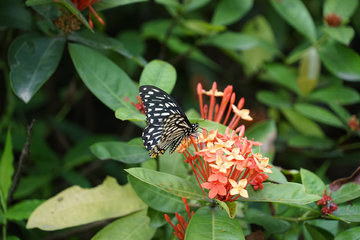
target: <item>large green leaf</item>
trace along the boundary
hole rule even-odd
[[[322,195],[323,192],[325,188],[325,184],[324,183],[316,174],[309,171],[305,169],[301,168],[300,171],[302,182],[306,189],[306,192],[310,194],[321,195]]]
[[[256,209],[248,209],[250,210],[246,211],[245,218],[249,224],[250,223],[251,223],[259,225],[265,228],[268,232],[276,234],[281,233],[283,233],[289,230],[291,226],[290,223],[284,220],[279,219],[275,218],[263,211]]]
[[[169,174],[152,170],[141,168],[132,168],[125,170],[130,174],[140,180],[171,194],[189,199],[198,200],[206,200],[210,201],[201,191],[200,187],[191,182],[179,177]]]
[[[5,145],[0,161],[0,178],[1,204],[3,208],[3,209],[7,209],[6,204],[8,196],[9,190],[12,184],[12,177],[14,172],[14,168],[13,163],[14,157],[12,151],[12,141],[10,128],[9,127],[7,134]]]
[[[149,226],[150,220],[146,215],[146,211],[139,211],[141,212],[134,213],[125,217],[123,217],[111,223],[105,227],[94,236],[91,240],[99,240],[120,239],[143,240],[151,240],[156,231],[156,228],[152,228]]]
[[[160,60],[154,60],[152,61],[146,65],[141,75],[139,85],[152,85],[158,87],[166,92],[170,94],[171,93],[176,82],[176,71],[174,67],[168,63]]]
[[[324,137],[324,134],[320,127],[314,122],[296,112],[292,109],[288,108],[282,108],[281,110],[284,115],[287,119],[292,125],[293,127],[301,133],[308,136]]]
[[[211,21],[213,24],[222,25],[228,25],[233,23],[240,19],[243,16],[250,10],[253,4],[253,0],[223,0],[219,2],[218,2],[215,8],[214,14]]]
[[[121,162],[131,164],[140,163],[145,161],[149,159],[149,153],[144,147],[140,146],[129,145],[124,142],[115,141],[110,142],[102,142],[96,143],[90,147],[92,153],[102,160],[111,159],[117,160]]]
[[[303,185],[296,183],[288,182],[284,184],[263,183],[263,190],[256,191],[251,187],[247,187],[249,198],[241,198],[241,201],[270,202],[286,203],[307,204],[318,200],[322,197],[306,193],[305,188]]]
[[[198,9],[208,4],[212,0],[185,0],[183,4],[183,8],[184,12],[190,12]]]
[[[285,0],[279,1],[275,0],[271,0],[270,2],[280,16],[292,26],[300,33],[306,37],[312,42],[316,41],[317,37],[315,25],[311,16],[304,4],[301,0]]]
[[[147,207],[138,197],[132,189],[130,185],[121,186],[117,184],[116,179],[109,177],[102,184],[92,189],[83,189],[77,186],[71,187],[61,192],[55,196],[49,199],[38,207],[31,215],[26,226],[29,229],[38,227],[37,228],[44,230],[54,230],[67,228],[106,219],[124,216],[137,211],[146,209]]]
[[[331,73],[340,78],[344,80],[351,81],[360,81],[360,58],[358,53],[347,47],[339,43],[331,41],[326,41],[318,50],[318,52],[322,61],[324,65]]]
[[[128,175],[128,179],[133,189],[141,199],[143,201],[149,206],[155,210],[168,213],[183,212],[185,211],[185,206],[183,202],[181,197],[175,196],[164,191],[147,183],[140,180],[136,178],[131,175]]]
[[[188,240],[218,240],[222,239],[231,240],[245,240],[245,237],[241,228],[237,220],[231,220],[225,210],[220,210],[217,208],[213,209],[209,207],[203,207],[198,209],[192,217],[190,222],[187,228],[185,238]]]
[[[305,103],[299,103],[294,105],[296,112],[297,112],[306,117],[321,123],[340,128],[344,128],[345,126],[344,125],[339,118],[338,118],[332,113],[324,108],[318,106]]]
[[[22,99],[27,104],[33,96],[52,74],[56,69],[62,55],[65,44],[65,38],[35,37],[36,36],[27,38],[20,46],[19,43],[15,42],[13,47],[19,47],[15,50],[10,47],[9,63],[11,70],[10,75],[10,79],[12,87],[17,96]]]
[[[146,121],[146,119],[145,114],[142,113],[134,107],[135,108],[131,109],[125,107],[121,107],[117,109],[116,108],[115,117],[123,121],[127,120],[134,121]]]
[[[107,106],[114,111],[120,107],[133,108],[128,99],[136,102],[136,95],[138,92],[137,88],[134,83],[125,72],[114,63],[101,54],[87,47],[76,44],[69,44],[69,49],[70,55],[81,78],[89,89]]]
[[[328,104],[330,103],[334,103],[342,105],[354,104],[360,102],[360,96],[359,92],[352,88],[344,86],[340,87],[331,87],[320,89],[308,95],[308,100],[320,102]]]

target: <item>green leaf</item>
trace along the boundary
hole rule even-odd
[[[329,35],[330,37],[339,42],[346,45],[349,45],[353,38],[355,34],[355,32],[353,28],[348,26],[344,26],[332,27],[326,25],[321,28],[323,32]]]
[[[146,209],[147,206],[139,199],[129,184],[122,186],[118,185],[115,178],[107,177],[101,185],[91,189],[83,189],[77,186],[73,186],[59,193],[42,204],[31,214],[26,227],[27,229],[36,228],[49,231],[67,228],[110,218],[124,216],[137,211]]]
[[[274,54],[279,55],[281,54],[277,48],[267,42],[263,41],[263,40],[253,36],[246,34],[228,31],[221,34],[218,34],[208,38],[203,42],[203,45],[209,45],[227,49],[232,50],[246,50],[251,49],[255,47],[260,47]]]
[[[337,191],[332,193],[331,197],[333,198],[333,202],[337,204],[338,204],[352,200],[356,199],[356,198],[360,197],[360,185],[359,185],[355,183],[352,182],[345,184]]]
[[[347,124],[348,121],[351,116],[351,114],[343,107],[338,104],[339,103],[333,102],[328,102],[329,107],[336,113],[338,117],[342,120],[344,124]]]
[[[293,110],[289,108],[282,108],[281,110],[284,115],[286,118],[292,125],[296,130],[303,134],[307,136],[324,137],[324,134],[321,129],[316,123],[309,119],[304,117]]]
[[[152,170],[140,168],[132,168],[125,170],[130,174],[138,179],[158,188],[173,195],[183,197],[188,199],[197,200],[205,200],[210,201],[201,191],[200,187],[191,182],[179,177],[174,176],[166,173],[154,171]]]
[[[158,171],[163,172],[180,177],[186,179],[188,176],[189,166],[185,165],[184,160],[184,156],[182,153],[178,153],[176,152],[170,155],[167,151],[166,153],[160,156],[159,159],[159,167]]]
[[[270,2],[280,16],[288,23],[296,29],[300,33],[310,40],[313,44],[316,41],[317,37],[315,25],[311,16],[304,4],[301,0],[285,0],[279,1],[275,0],[271,0]]]
[[[105,9],[114,8],[120,6],[136,3],[145,2],[150,1],[148,0],[102,0],[100,1],[99,1],[95,4],[93,6],[96,11],[105,10]]]
[[[84,83],[97,98],[114,111],[120,107],[132,108],[133,106],[125,99],[131,99],[128,101],[136,101],[135,97],[138,92],[138,90],[134,83],[125,72],[114,63],[101,54],[87,47],[76,44],[69,44],[69,49],[70,55],[79,74]]]
[[[338,207],[337,211],[333,212],[333,215],[342,219],[346,221],[353,222],[360,222],[360,201],[359,199],[355,199],[351,204],[343,205],[338,206]]]
[[[291,226],[289,222],[280,219],[274,218],[269,214],[257,209],[248,209],[248,211],[246,211],[245,218],[249,224],[250,223],[251,223],[259,225],[263,227],[269,232],[275,234],[283,233],[289,230]]]
[[[141,75],[139,85],[152,85],[158,87],[166,92],[170,94],[174,87],[176,82],[176,71],[174,67],[168,63],[160,60],[154,60],[152,61],[146,65]]]
[[[318,48],[318,52],[323,63],[327,70],[328,70],[334,75],[344,80],[351,81],[360,81],[360,58],[358,53],[347,47],[339,43],[330,41],[326,41],[325,43]]]
[[[354,228],[347,229],[347,230],[342,232],[338,235],[337,235],[335,239],[338,240],[344,240],[355,239],[359,239],[360,237],[360,227],[352,227]]]
[[[276,40],[273,32],[269,23],[263,15],[257,15],[252,19],[248,21],[244,26],[242,32],[250,35],[262,40],[262,41],[266,43],[273,48],[277,50]],[[263,66],[264,62],[268,62],[272,61],[275,56],[275,52],[265,48],[259,46],[248,50],[244,50],[241,54],[246,61],[243,61],[245,68],[246,74],[249,75],[255,74]]]
[[[203,207],[198,209],[192,217],[190,222],[186,230],[185,239],[190,240],[201,240],[205,239],[210,240],[220,239],[233,240],[245,240],[245,237],[241,228],[238,221],[230,219],[226,211],[222,211],[217,208],[213,209],[209,207]]]
[[[116,108],[115,117],[123,121],[129,120],[132,121],[146,121],[146,119],[145,115],[135,108],[131,109],[125,107],[121,107],[117,109]]]
[[[249,198],[241,198],[241,201],[270,202],[286,203],[307,204],[318,200],[322,197],[306,193],[305,188],[303,185],[296,183],[288,182],[284,184],[263,183],[263,190],[254,191],[253,187],[247,187]]]
[[[210,2],[212,1],[210,0],[185,0],[183,5],[184,7],[183,11],[187,13],[198,9],[204,6]]]
[[[150,240],[154,235],[156,231],[156,228],[152,228],[149,226],[150,218],[146,216],[146,211],[141,211],[127,216],[117,220],[111,223],[105,227],[94,236],[91,240],[97,240],[120,239],[143,240]]]
[[[308,233],[311,237],[311,239],[323,240],[332,239],[330,238],[326,238],[319,230],[318,232],[319,228],[316,227],[311,225],[306,222],[304,224],[305,227],[308,232]]]
[[[331,86],[333,87],[324,88],[316,91],[310,94],[309,95],[307,99],[311,101],[315,101],[324,103],[328,104],[330,103],[334,103],[344,105],[354,104],[360,102],[360,96],[359,92],[352,88],[344,86],[342,87],[335,87]]]
[[[32,38],[28,37],[18,49],[11,49],[11,52],[16,54],[9,56],[9,62],[11,70],[10,75],[11,86],[18,97],[22,99],[26,103],[28,103],[32,97],[53,73],[56,69],[60,61],[64,48],[66,42],[64,38],[36,37]]]
[[[181,197],[175,196],[171,194],[167,193],[160,189],[140,180],[136,178],[131,175],[128,175],[128,179],[133,189],[140,198],[145,203],[152,208],[158,211],[169,213],[181,212],[185,211],[185,205],[183,202]]]
[[[306,148],[318,150],[325,150],[330,149],[334,147],[335,143],[332,139],[324,137],[308,136],[300,135],[296,135],[289,138],[288,143],[289,146],[299,148]]]
[[[149,159],[149,154],[147,150],[143,146],[139,146],[129,145],[126,142],[112,141],[110,142],[101,142],[94,144],[90,147],[92,153],[102,160],[111,159],[117,160],[121,162],[131,164],[140,163],[145,161]]]
[[[92,153],[90,150],[90,146],[98,142],[109,141],[116,141],[118,137],[112,136],[105,136],[98,135],[94,136],[91,136],[87,137],[83,140],[75,144],[65,155],[62,161],[63,161],[63,167],[67,170],[68,170],[80,165],[97,159]]]
[[[341,128],[345,128],[344,124],[343,124],[339,118],[338,118],[332,113],[324,108],[318,106],[305,103],[299,103],[294,105],[295,111],[308,118],[324,124],[326,124],[335,127]]]
[[[246,135],[248,139],[253,139],[260,142],[264,144],[269,144],[268,141],[275,135],[276,137],[277,132],[276,123],[272,120],[268,120],[253,125],[249,128],[246,129]]]
[[[12,184],[12,177],[14,172],[14,168],[13,163],[14,157],[12,151],[12,144],[11,131],[9,127],[7,134],[5,145],[1,158],[0,163],[0,182],[1,200],[1,204],[3,208],[3,209],[7,209],[6,204],[8,196],[9,190]]]
[[[306,192],[310,194],[321,195],[322,195],[324,190],[325,190],[325,185],[323,181],[314,173],[311,172],[311,171],[301,168],[300,171],[302,182],[306,189]]]
[[[50,180],[54,178],[54,176],[49,174],[45,175],[43,175],[37,174],[39,175],[34,175],[26,176],[21,178],[18,186],[14,194],[14,199],[20,199],[29,195],[41,187],[50,182]]]
[[[281,95],[278,94],[274,92],[265,90],[261,90],[256,92],[256,99],[260,102],[268,106],[273,107],[279,109],[283,107],[289,107],[291,104],[290,100],[288,97]]]
[[[213,121],[205,120],[200,120],[199,118],[195,119],[192,118],[188,120],[192,123],[198,122],[201,128],[206,128],[207,131],[215,130],[218,129],[218,132],[224,134],[226,129],[226,126],[220,123],[218,123]]]
[[[31,13],[30,9],[27,9],[23,1],[17,0],[4,0],[0,1],[0,27],[3,28],[10,28],[8,29],[14,28],[22,30],[30,30],[34,28],[34,22]]]
[[[210,24],[204,21],[195,19],[188,19],[190,20],[183,21],[182,24],[189,30],[197,34],[204,35],[212,35],[216,33],[221,32],[226,30],[226,27],[222,25],[218,25]]]
[[[323,16],[333,13],[334,13],[341,16],[342,22],[347,22],[349,18],[353,15],[357,8],[358,4],[358,0],[349,0],[345,1],[339,0],[327,0],[324,2],[323,11]]]
[[[265,67],[266,71],[271,78],[272,82],[280,85],[288,89],[297,94],[299,94],[300,93],[299,88],[297,84],[297,77],[294,70],[282,64],[272,63],[268,63],[270,64],[265,64]]]
[[[219,2],[218,2],[215,8],[214,14],[212,18],[211,23],[217,25],[228,25],[233,23],[237,21],[242,17],[252,8],[253,4],[253,0],[223,0]]]
[[[60,0],[62,4],[76,16],[90,31],[94,31],[93,30],[89,24],[87,20],[82,14],[75,6],[71,0]]]
[[[167,222],[164,216],[165,213],[161,212],[155,210],[150,207],[149,207],[147,212],[147,216],[149,216],[150,220],[150,227],[154,228],[158,228],[163,226],[168,223]],[[174,216],[169,216],[171,220],[171,218],[176,215],[174,214],[169,214],[167,215],[172,215]]]
[[[25,200],[16,204],[10,208],[8,210],[5,217],[8,219],[13,220],[19,221],[23,220],[28,219],[32,212],[41,204],[46,200]]]

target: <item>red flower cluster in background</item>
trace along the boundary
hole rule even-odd
[[[317,203],[317,205],[324,205],[324,207],[320,210],[325,214],[332,214],[333,211],[337,211],[338,205],[332,202],[331,193],[328,195],[327,196],[327,191],[325,189],[322,197]]]
[[[336,15],[333,11],[331,14],[328,14],[324,16],[324,19],[328,26],[335,27],[339,26],[341,24],[342,20],[340,15]]]
[[[191,218],[194,214],[193,210],[190,214],[190,208],[185,198],[182,198],[186,208],[186,212],[188,213],[189,221],[189,222],[186,222],[183,216],[179,214],[176,211],[175,215],[178,221],[178,222],[177,226],[174,226],[171,221],[171,220],[167,214],[165,214],[165,217],[166,221],[170,223],[170,224],[174,229],[175,230],[174,235],[180,240],[184,240],[185,238],[185,234],[187,227],[191,219]]]

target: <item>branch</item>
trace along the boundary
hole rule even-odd
[[[15,191],[18,186],[20,179],[21,174],[23,165],[25,160],[27,160],[29,156],[30,141],[31,133],[35,120],[34,118],[31,123],[28,127],[27,132],[28,130],[28,135],[27,140],[22,151],[19,159],[19,163],[14,177],[12,185],[10,189],[7,201],[8,203],[12,201],[12,197]]]
[[[165,34],[164,39],[161,46],[159,55],[158,59],[163,60],[165,59],[167,47],[167,43],[171,33],[175,26],[176,26],[177,20],[178,19],[174,18],[171,23],[169,27],[167,29]]]

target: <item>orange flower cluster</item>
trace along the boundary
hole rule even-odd
[[[199,102],[200,106],[201,118],[220,123],[222,121],[223,126],[227,124],[231,111],[235,114],[232,119],[228,125],[228,127],[234,130],[239,123],[240,119],[243,119],[248,121],[252,121],[252,119],[249,115],[250,111],[247,109],[242,109],[245,102],[244,98],[239,99],[238,106],[234,105],[236,97],[235,93],[233,91],[233,86],[229,85],[225,88],[223,92],[218,91],[216,82],[214,82],[211,90],[205,91],[202,87],[201,83],[198,83],[197,88],[197,93],[199,97]],[[209,107],[207,104],[203,105],[203,94],[210,96],[210,102]],[[216,103],[216,97],[222,97],[220,105]],[[226,115],[223,121],[222,120],[227,107],[228,109]],[[228,103],[230,103],[228,107]]]
[[[176,212],[175,215],[178,221],[177,227],[172,224],[171,220],[167,214],[165,214],[165,217],[166,221],[170,223],[170,224],[174,229],[175,230],[174,235],[180,240],[184,240],[185,238],[185,234],[187,227],[189,223],[185,221],[184,217]],[[188,213],[189,221],[190,223],[191,218],[194,214],[193,210],[190,214],[190,208],[185,198],[182,198],[186,208],[186,212]]]
[[[197,139],[191,136],[191,141],[196,151],[193,156],[187,149],[188,144],[184,143],[178,148],[178,152],[182,152],[186,158],[185,162],[190,164],[193,170],[197,180],[204,194],[207,195],[203,188],[210,190],[208,195],[211,199],[216,198],[222,201],[233,201],[239,197],[249,198],[246,189],[247,185],[252,184],[255,190],[264,188],[262,184],[268,177],[265,173],[272,173],[268,164],[270,159],[264,157],[259,153],[252,153],[252,146],[261,146],[260,142],[253,141],[243,137],[245,130],[245,126],[241,126],[230,133],[230,128],[228,127],[224,135],[217,132],[217,130],[209,133],[204,129],[202,134],[199,135]]]

